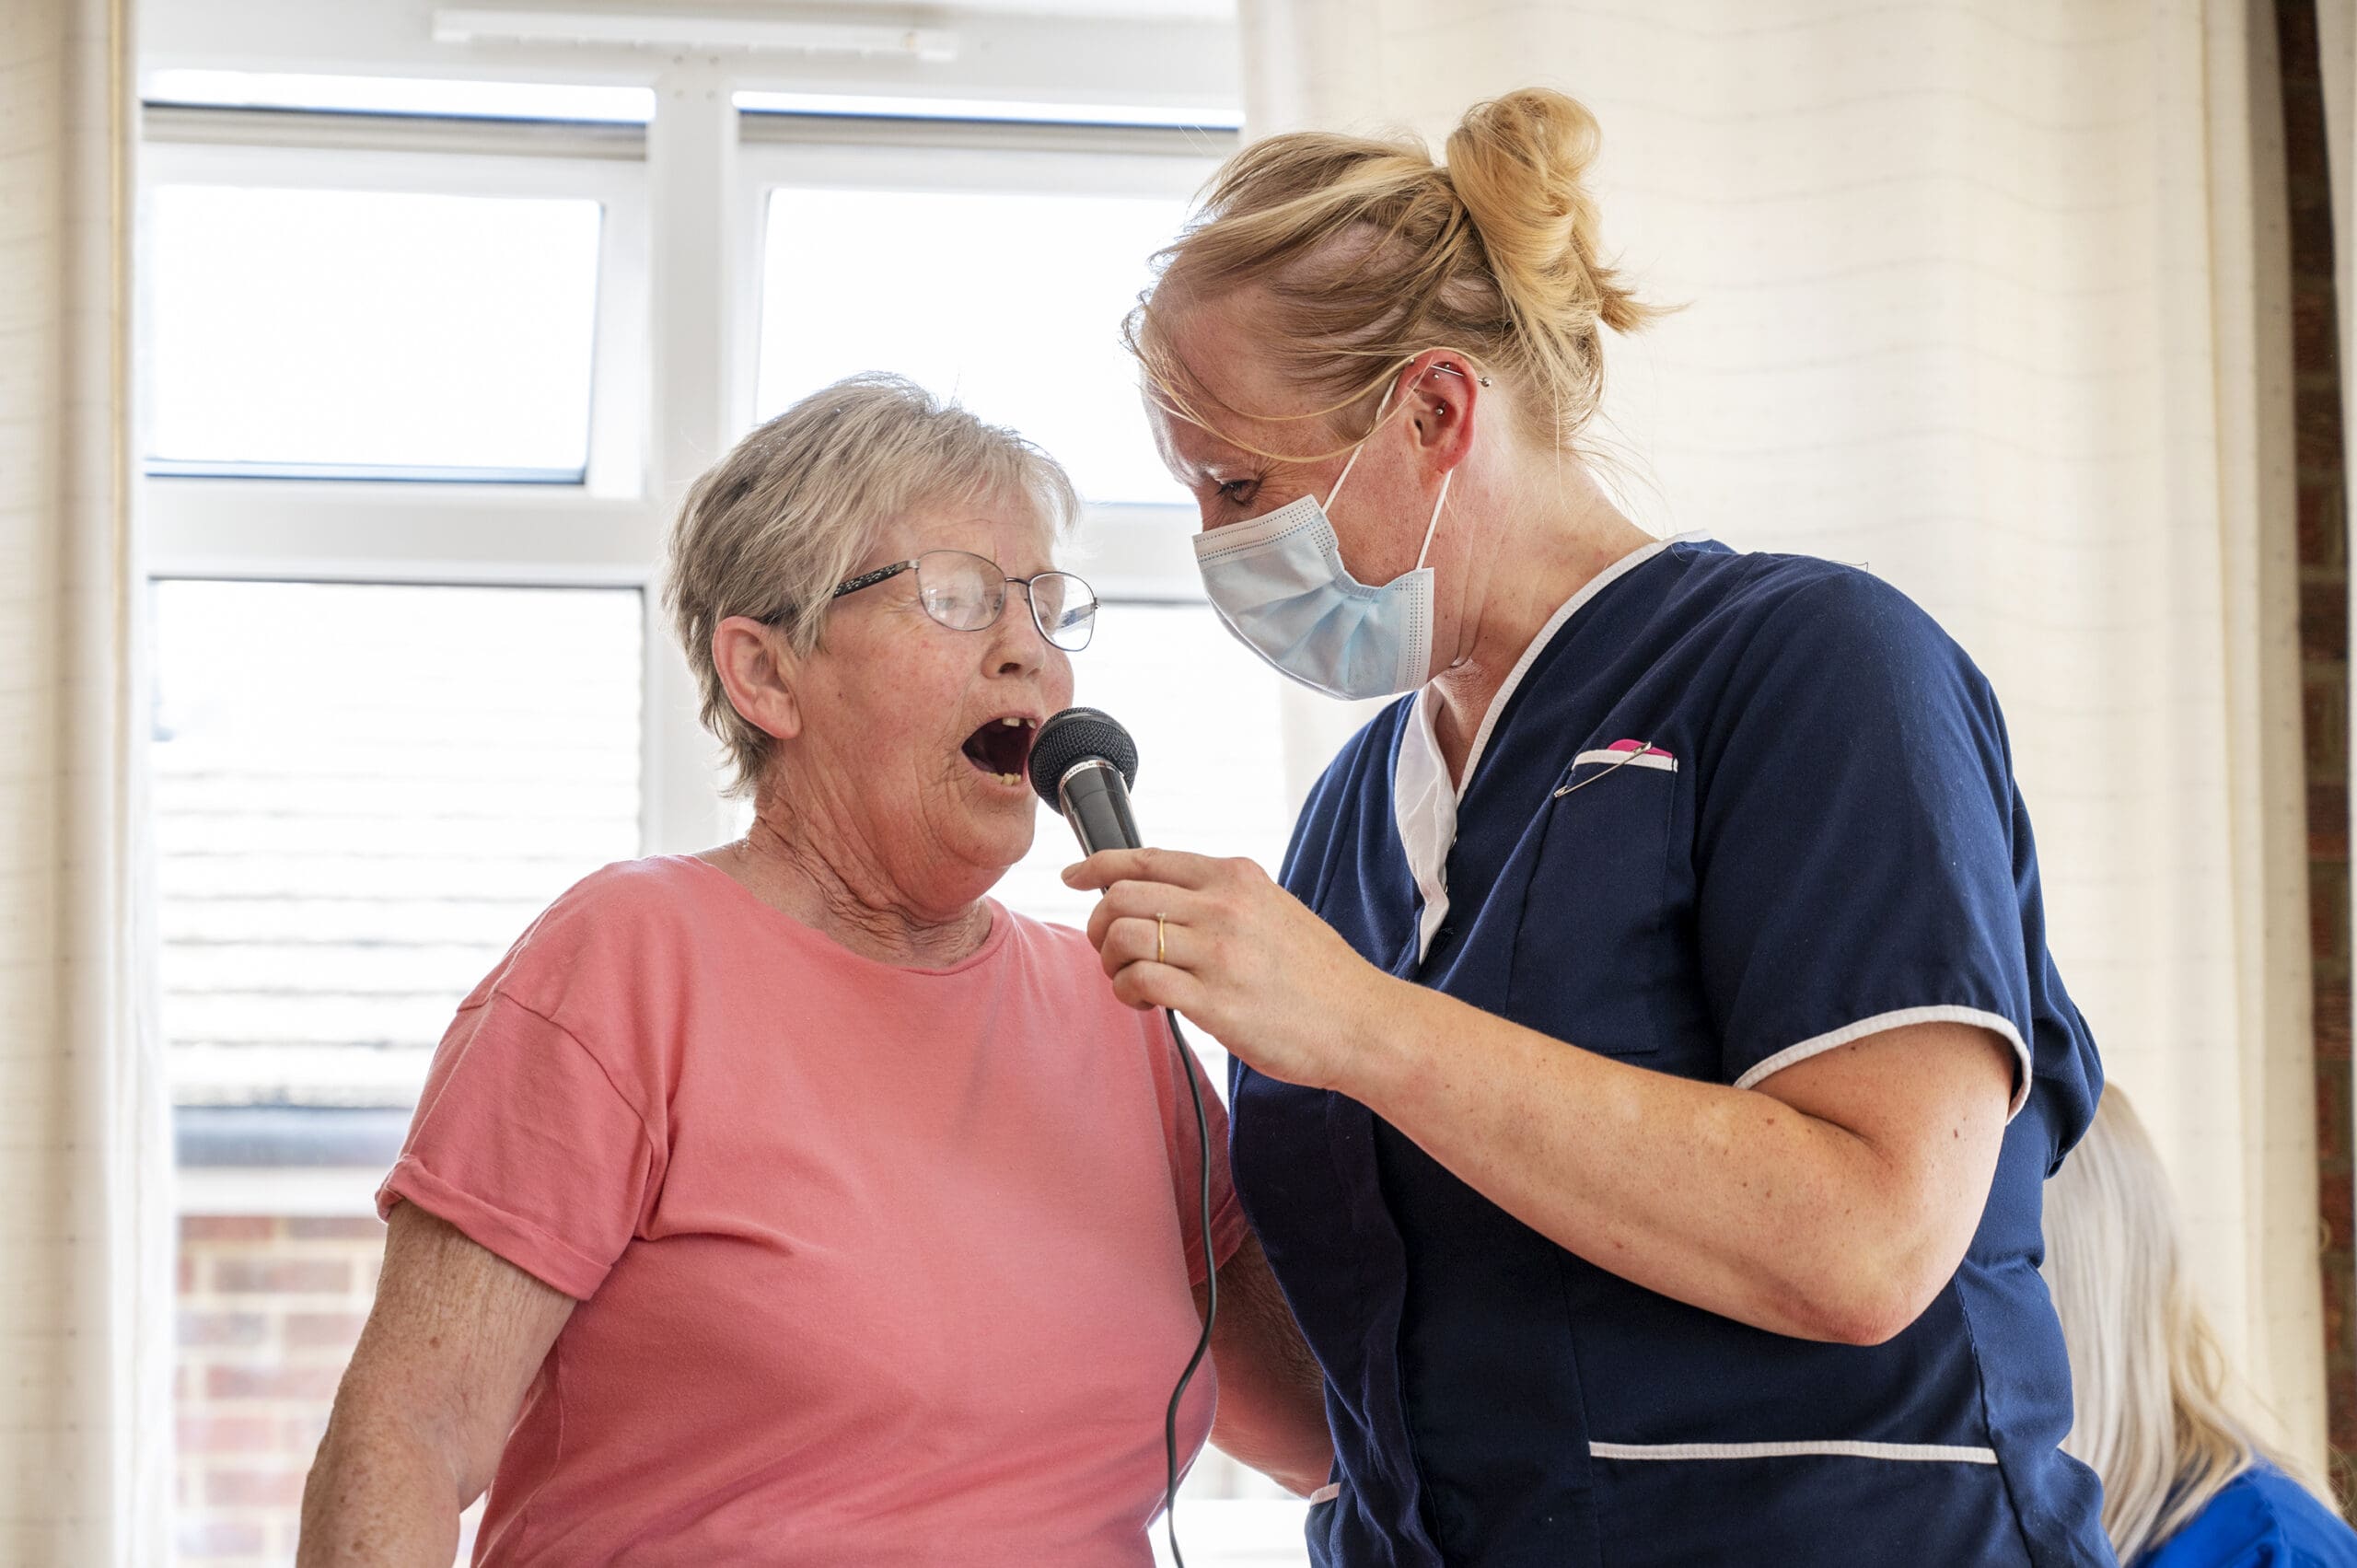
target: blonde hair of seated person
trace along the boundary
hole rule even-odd
[[[2096,1470],[2104,1486],[2103,1525],[2123,1565],[2168,1539],[2200,1512],[2228,1483],[2260,1461],[2274,1465],[2337,1508],[2313,1472],[2254,1431],[2255,1421],[2239,1407],[2223,1352],[2191,1290],[2169,1179],[2149,1134],[2121,1090],[2107,1086],[2092,1128],[2045,1190],[2045,1277],[2063,1329],[2072,1366],[2075,1423],[2062,1447]]]

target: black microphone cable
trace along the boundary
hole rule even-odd
[[[1206,1271],[1206,1303],[1202,1333],[1192,1354],[1175,1387],[1166,1413],[1166,1453],[1167,1457],[1166,1524],[1174,1568],[1185,1568],[1175,1528],[1176,1493],[1178,1481],[1177,1456],[1177,1425],[1183,1397],[1209,1351],[1218,1307],[1216,1262],[1212,1237],[1212,1191],[1207,1121],[1192,1052],[1180,1028],[1175,1009],[1165,1009],[1181,1075],[1189,1087],[1198,1134],[1202,1241]]]
[[[1136,849],[1142,842],[1128,806],[1127,791],[1136,777],[1138,759],[1134,742],[1119,723],[1097,710],[1074,706],[1048,718],[1039,728],[1025,767],[1039,798],[1068,819],[1086,855],[1112,848]],[[1184,1396],[1210,1351],[1217,1310],[1216,1260],[1212,1236],[1212,1191],[1208,1123],[1193,1054],[1173,1008],[1165,1012],[1180,1074],[1188,1086],[1198,1133],[1201,1224],[1206,1294],[1202,1330],[1193,1352],[1174,1388],[1166,1413],[1166,1524],[1174,1568],[1185,1568],[1174,1525],[1178,1482],[1178,1422]]]

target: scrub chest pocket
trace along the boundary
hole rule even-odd
[[[1692,981],[1679,927],[1690,920],[1690,900],[1682,896],[1687,877],[1673,874],[1681,799],[1689,782],[1678,757],[1650,748],[1583,750],[1558,778],[1546,797],[1514,945],[1505,1014],[1515,1021],[1592,1052],[1643,1060],[1653,1066],[1667,1042],[1684,1032],[1679,991]]]

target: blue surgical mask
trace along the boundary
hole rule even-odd
[[[1304,496],[1258,518],[1199,534],[1192,542],[1208,598],[1231,633],[1283,674],[1326,695],[1346,699],[1376,698],[1422,687],[1431,671],[1434,574],[1424,565],[1452,474],[1445,474],[1415,568],[1378,588],[1359,583],[1347,570],[1326,510],[1313,494]],[[1353,450],[1325,505],[1332,505],[1364,447]]]

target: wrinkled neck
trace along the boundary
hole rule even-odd
[[[755,819],[727,868],[759,898],[864,957],[903,967],[943,968],[970,957],[989,936],[992,917],[988,905],[978,899],[949,912],[931,909],[907,895],[856,836],[830,831],[818,815],[786,807],[782,792],[764,788]]]

